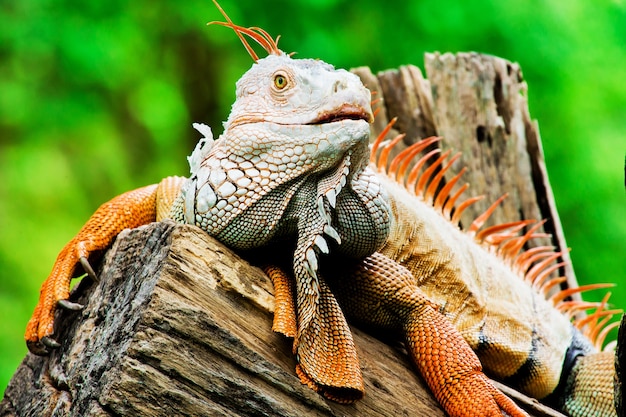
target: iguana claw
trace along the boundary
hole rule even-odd
[[[81,265],[84,270],[91,279],[95,282],[99,282],[99,278],[93,269],[89,262],[87,257],[83,256],[82,255],[79,259]]]
[[[75,303],[65,299],[64,299],[57,301],[57,305],[67,310],[75,311],[79,311],[83,309],[84,305],[77,303]]]
[[[61,345],[57,341],[50,337],[44,337],[39,340],[35,341],[27,341],[27,346],[29,351],[34,354],[40,356],[46,356],[50,354],[52,349],[58,349]]]
[[[60,347],[61,345],[55,339],[46,336],[41,339],[41,343],[47,347],[52,349],[56,349]]]

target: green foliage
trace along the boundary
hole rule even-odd
[[[234,97],[234,83],[252,62],[230,30],[204,26],[207,20],[222,20],[210,1],[160,2],[5,0],[0,6],[0,314],[0,390],[4,387],[25,353],[22,332],[37,300],[38,286],[48,274],[56,255],[99,204],[126,190],[158,181],[162,176],[187,173],[186,159],[199,135],[191,129],[191,121],[205,121],[218,134]],[[410,63],[421,65],[424,51],[480,51],[521,63],[528,84],[531,113],[540,123],[549,172],[579,282],[618,282],[613,300],[617,307],[626,308],[624,238],[626,234],[623,181],[626,92],[626,10],[623,1],[497,0],[462,1],[454,0],[395,2],[332,0],[222,1],[234,21],[246,26],[261,26],[273,34],[282,34],[281,47],[302,57],[318,57],[339,67],[369,66],[375,71]]]

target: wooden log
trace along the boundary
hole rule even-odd
[[[106,255],[98,284],[84,278],[71,297],[86,306],[82,312],[59,311],[57,328],[62,347],[47,357],[28,355],[7,388],[0,415],[43,415],[45,410],[58,410],[61,415],[131,415],[135,416],[214,415],[260,416],[377,415],[444,415],[403,354],[355,328],[354,335],[364,371],[366,398],[352,405],[341,405],[324,399],[299,381],[294,372],[295,360],[291,351],[291,341],[271,331],[273,302],[271,282],[264,274],[198,228],[166,221],[123,232]]]
[[[11,381],[0,404],[0,416],[43,415],[183,415],[346,416],[445,415],[420,378],[411,367],[401,348],[391,347],[356,328],[353,332],[365,381],[365,398],[349,406],[329,402],[300,383],[294,372],[295,363],[290,340],[271,332],[273,301],[271,284],[265,274],[195,227],[163,222],[122,233],[103,259],[99,284],[85,278],[76,288],[71,299],[87,306],[80,312],[59,311],[56,334],[63,346],[45,358],[28,355]],[[498,222],[546,215],[541,202],[552,201],[546,176],[540,168],[543,163],[538,141],[537,125],[529,118],[520,68],[499,58],[473,54],[441,55],[426,55],[427,81],[416,67],[403,67],[374,76],[366,67],[355,70],[381,99],[382,110],[373,128],[378,132],[390,117],[399,117],[397,129],[408,133],[406,144],[426,136],[441,134],[465,152],[464,162],[479,171],[475,194],[486,193],[493,199],[508,190],[511,196],[507,207],[496,216]],[[555,416],[560,415],[523,396],[518,396],[534,416]],[[567,247],[557,232],[557,247]],[[465,74],[455,81],[454,72]],[[463,165],[456,164],[453,174]]]

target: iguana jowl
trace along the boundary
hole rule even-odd
[[[436,210],[449,214],[454,197],[447,186],[445,193],[426,186],[431,176],[404,175],[419,144],[388,168],[385,158],[373,154],[377,168],[369,164],[369,123],[372,119],[369,93],[355,75],[315,60],[295,60],[283,53],[266,33],[236,26],[227,17],[229,27],[258,41],[271,55],[258,60],[237,84],[237,96],[222,136],[214,141],[203,126],[204,137],[190,158],[192,173],[189,179],[169,178],[156,185],[125,193],[100,207],[79,233],[61,252],[48,280],[42,285],[41,298],[25,333],[28,346],[34,353],[43,354],[58,344],[52,338],[55,306],[79,308],[67,301],[70,279],[78,265],[91,272],[87,259],[92,252],[106,248],[120,231],[166,217],[196,225],[236,249],[252,249],[287,240],[293,242],[294,252],[282,255],[293,260],[296,311],[276,311],[275,328],[294,338],[299,378],[328,397],[340,401],[353,400],[362,396],[363,386],[357,356],[340,306],[351,317],[370,326],[392,328],[404,336],[411,357],[445,410],[452,416],[475,415],[525,414],[486,379],[481,368],[539,399],[552,395],[553,402],[572,415],[612,415],[612,353],[596,353],[594,346],[512,269],[527,271],[533,261],[553,261],[551,251],[517,255],[515,248],[533,236],[532,231],[516,239],[510,236],[528,222],[480,232],[478,223],[469,230],[486,243],[507,236],[515,243],[508,248],[510,265],[491,252],[500,245],[480,245],[475,238],[463,233]],[[266,269],[276,284],[276,298],[293,298],[289,288],[291,277],[270,266]],[[422,190],[417,198],[396,176]]]

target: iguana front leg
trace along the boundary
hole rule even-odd
[[[83,307],[68,301],[71,278],[79,271],[83,270],[94,279],[98,279],[88,261],[91,255],[108,247],[123,229],[137,227],[154,221],[168,212],[175,196],[182,185],[184,178],[176,177],[169,177],[156,184],[137,189],[118,196],[100,206],[72,240],[68,242],[58,256],[50,274],[41,287],[39,301],[27,326],[25,334],[26,343],[31,352],[38,355],[47,355],[50,350],[59,346],[52,336],[54,332],[54,315],[58,306],[73,309],[79,309]]]
[[[331,400],[342,403],[350,403],[362,398],[364,390],[362,375],[350,330],[337,301],[322,277],[318,277],[319,288],[316,312],[309,323],[307,329],[299,328],[297,319],[299,314],[296,308],[295,285],[294,278],[283,267],[276,265],[266,265],[262,268],[272,281],[274,288],[275,306],[272,330],[294,339],[294,352],[297,358],[296,372],[302,383]]]
[[[330,399],[342,402],[349,402],[362,397],[364,388],[357,353],[348,324],[335,298],[322,276],[318,273],[319,267],[318,255],[329,253],[327,238],[340,240],[337,233],[330,224],[331,218],[327,211],[331,204],[325,198],[326,186],[319,187],[322,182],[334,188],[339,185],[341,175],[337,175],[333,180],[319,182],[311,181],[304,184],[289,207],[296,215],[298,235],[296,247],[293,257],[293,269],[295,285],[295,305],[297,329],[294,341],[294,352],[298,358],[297,372],[301,381]],[[341,165],[337,170],[342,171]]]

